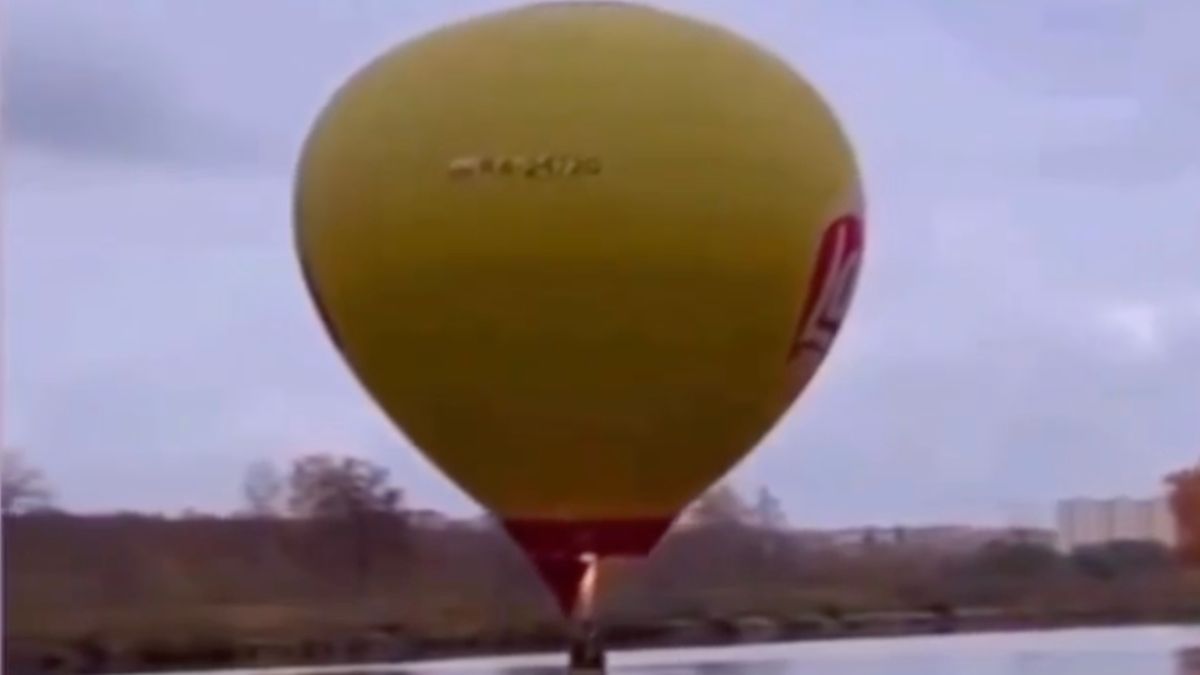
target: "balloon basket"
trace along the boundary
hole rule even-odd
[[[568,672],[574,675],[598,675],[606,671],[606,656],[598,627],[590,619],[579,619],[574,622],[569,653],[569,661]]]

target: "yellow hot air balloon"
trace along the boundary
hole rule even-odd
[[[853,153],[835,118],[814,89],[779,59],[723,29],[652,9],[616,3],[552,3],[487,15],[427,34],[391,50],[349,79],[322,113],[303,149],[295,194],[296,245],[310,291],[339,350],[383,410],[436,465],[505,522],[570,608],[578,554],[644,554],[651,548],[683,507],[742,458],[774,424],[808,383],[832,342],[852,297],[863,246],[862,201]]]

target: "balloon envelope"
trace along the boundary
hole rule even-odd
[[[863,244],[862,206],[853,154],[834,116],[811,86],[769,53],[721,29],[658,11],[614,3],[553,4],[514,10],[457,24],[401,45],[365,67],[340,89],[312,129],[298,169],[295,209],[298,252],[311,293],[341,353],[383,410],[434,463],[505,522],[519,542],[541,559],[565,555],[542,572],[577,579],[574,553],[637,554],[648,552],[680,510],[749,451],[804,389],[829,347],[852,296]]]

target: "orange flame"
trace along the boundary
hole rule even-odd
[[[587,565],[586,571],[580,582],[578,606],[579,616],[587,618],[592,616],[598,576],[598,557],[593,553],[585,553],[580,556],[580,560]]]

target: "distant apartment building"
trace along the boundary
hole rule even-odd
[[[1119,497],[1106,499],[1077,498],[1059,502],[1056,515],[1059,550],[1068,551],[1084,546],[1120,541],[1153,541],[1168,546],[1174,546],[1176,542],[1176,525],[1166,499],[1162,497],[1142,499]]]

